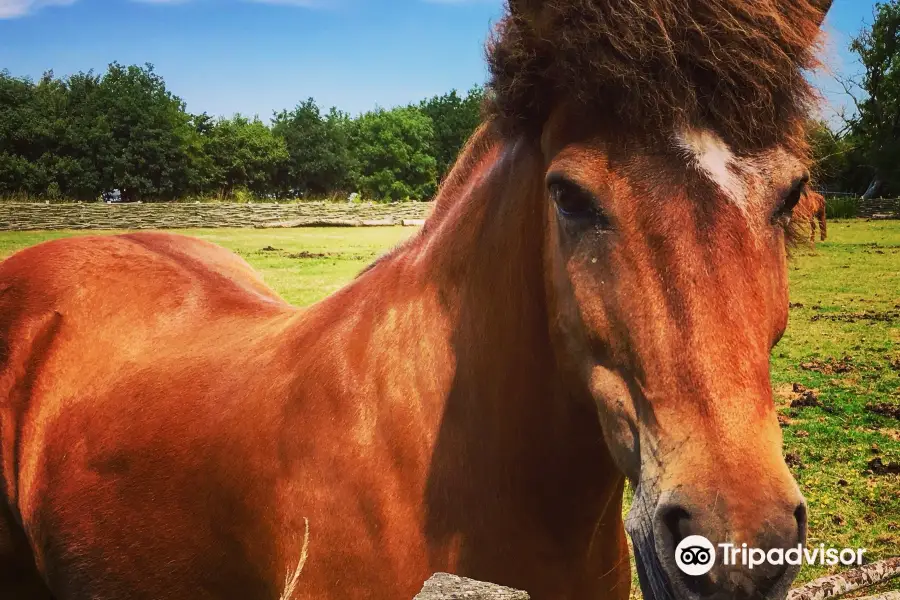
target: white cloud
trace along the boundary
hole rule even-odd
[[[56,5],[67,5],[72,4],[77,0],[0,0],[0,19],[12,19],[25,16],[45,6]]]

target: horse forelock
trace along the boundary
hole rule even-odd
[[[783,144],[802,146],[802,124],[816,96],[805,74],[816,67],[816,42],[825,9],[813,0],[695,0],[687,3],[666,0],[553,0],[524,8],[514,5],[501,21],[487,49],[491,75],[487,108],[505,131],[512,134],[541,126],[555,106],[564,101],[587,115],[603,118],[633,134],[671,131],[687,125],[715,131],[737,151]]]

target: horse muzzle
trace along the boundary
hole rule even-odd
[[[704,503],[690,500],[681,494],[663,494],[648,507],[649,502],[636,495],[635,504],[625,524],[633,541],[642,591],[645,598],[655,600],[783,600],[800,567],[782,560],[772,563],[764,559],[773,551],[775,556],[783,556],[789,550],[794,550],[806,541],[806,505],[802,498],[792,498],[758,507],[762,525],[751,533],[738,533],[727,512],[717,513],[714,502]]]

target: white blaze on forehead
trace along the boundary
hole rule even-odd
[[[741,209],[746,209],[748,195],[747,184],[741,175],[741,171],[733,153],[726,143],[717,135],[709,130],[693,129],[686,129],[676,134],[676,142],[679,148],[683,150],[690,166],[698,170],[713,183],[717,185],[725,195]]]

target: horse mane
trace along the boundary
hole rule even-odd
[[[472,185],[472,176],[482,164],[486,156],[501,138],[497,134],[497,128],[489,117],[473,132],[460,152],[452,168],[440,185],[435,198],[432,202],[433,208],[429,217],[419,232],[378,257],[358,274],[357,279],[381,264],[395,257],[405,250],[416,245],[429,236],[446,221],[465,196],[465,188]]]
[[[816,95],[805,75],[818,66],[816,42],[828,3],[824,0],[511,0],[488,45],[489,93],[486,108],[507,135],[530,133],[547,121],[551,110],[563,100],[587,117],[600,115],[630,133],[672,131],[673,126],[705,127],[715,131],[738,151],[751,151],[779,144],[804,149],[802,126]]]

